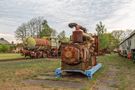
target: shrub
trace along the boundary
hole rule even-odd
[[[10,46],[8,45],[1,44],[0,47],[0,52],[5,53],[3,52],[8,52],[10,48]]]

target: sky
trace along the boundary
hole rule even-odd
[[[135,0],[0,0],[0,38],[3,37],[10,42],[16,40],[14,36],[15,35],[14,33],[18,26],[25,22],[29,21],[30,19],[34,17],[43,16],[48,22],[48,24],[58,32],[65,30],[67,35],[70,35],[72,31],[69,27],[68,29],[68,23],[73,22],[75,22],[87,28],[91,33],[95,33],[95,29],[96,25],[100,21],[101,21],[105,24],[108,31],[109,33],[113,30],[118,30],[135,29]]]

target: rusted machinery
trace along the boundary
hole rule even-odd
[[[32,58],[40,58],[51,57],[55,56],[56,58],[57,54],[57,48],[53,48],[52,49],[50,40],[41,38],[37,38],[29,37],[25,39],[23,43],[24,44],[24,48],[25,49],[21,50],[21,54],[25,56],[25,57],[28,56]]]
[[[95,34],[94,37],[92,34],[88,33],[87,32],[86,28],[83,27],[75,23],[70,23],[69,26],[70,28],[74,28],[75,26],[75,31],[73,31],[73,33],[71,37],[71,43],[66,44],[62,49],[61,54],[61,68],[56,69],[55,73],[57,77],[61,77],[60,76],[63,71],[70,72],[80,72],[84,74],[89,77],[93,77],[92,76],[101,66],[101,64],[97,64],[96,57],[98,54],[98,38]]]

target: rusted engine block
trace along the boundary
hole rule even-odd
[[[74,28],[75,26],[75,31],[73,31],[73,33],[71,37],[71,40],[72,42],[65,45],[64,46],[62,49],[61,56],[62,61],[61,62],[61,69],[64,70],[87,70],[91,68],[97,64],[96,59],[96,57],[98,53],[98,37],[96,36],[92,36],[92,34],[87,33],[87,30],[83,27],[75,23],[70,23],[69,26],[70,28]]]

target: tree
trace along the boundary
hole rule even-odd
[[[118,46],[118,44],[119,44],[117,39],[115,39],[115,37],[111,34],[113,33],[105,33],[101,35],[100,36],[99,41],[100,41],[99,45],[100,49],[108,49],[112,50]]]
[[[20,26],[19,26],[15,32],[15,37],[19,40],[23,40],[26,36],[30,35],[29,34],[27,30],[27,26],[26,28],[27,25],[24,23]]]
[[[32,18],[27,24],[27,28],[29,32],[32,37],[37,36],[39,35],[42,30],[42,25],[43,21],[45,21],[43,17],[38,17],[36,18]]]
[[[19,26],[15,32],[15,35],[18,40],[22,40],[22,41],[26,38],[30,36],[33,37],[41,37],[39,38],[46,36],[50,36],[53,30],[52,27],[51,29],[47,22],[46,19],[45,21],[43,17],[36,17],[38,18],[33,18],[29,21],[26,23],[24,23]]]
[[[109,40],[106,35],[101,35],[99,39],[100,43],[99,45],[100,49],[103,49],[108,48]]]
[[[115,47],[118,47],[119,43],[131,34],[132,30],[126,29],[128,30],[123,31],[125,30],[115,30],[111,32],[113,33],[111,33],[114,38],[115,42]]]
[[[57,35],[59,36],[57,36],[60,42],[69,42],[70,40],[68,37],[67,38],[64,30]]]
[[[122,30],[116,30],[112,31],[112,34],[115,38],[116,39],[118,40],[118,44],[122,39],[123,37],[124,39],[123,34],[124,36],[124,31]]]
[[[97,34],[99,38],[99,43],[100,41],[99,48],[102,49],[109,47],[108,46],[108,38],[106,38],[107,36],[106,37],[105,32],[108,30],[104,27],[106,26],[101,23],[103,22],[99,22],[99,24],[96,24],[96,28]]]
[[[43,36],[48,37],[50,37],[52,32],[53,32],[53,31],[52,27],[51,29],[47,22],[45,19],[42,24],[42,31],[40,33],[40,37],[45,37]]]
[[[104,34],[107,30],[105,27],[105,24],[104,26],[100,20],[99,24],[96,24],[96,30],[98,35]]]

